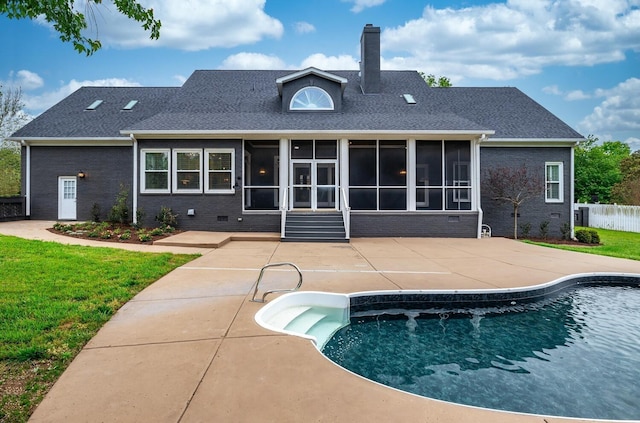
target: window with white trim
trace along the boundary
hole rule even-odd
[[[234,168],[234,149],[205,149],[205,193],[235,193],[234,186],[235,173]]]
[[[290,102],[290,110],[334,110],[334,102],[330,95],[324,90],[315,86],[309,86],[301,89],[295,93]]]
[[[549,203],[559,203],[563,202],[563,162],[545,162],[545,200]]]
[[[141,152],[141,182],[140,184],[142,193],[166,193],[170,192],[169,178],[170,160],[170,149],[143,149]]]
[[[198,193],[202,192],[202,149],[173,149],[173,161],[174,165],[173,174],[173,192],[180,193]]]

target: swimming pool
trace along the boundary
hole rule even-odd
[[[431,291],[383,291],[352,294],[348,296],[350,321],[336,330],[335,336],[315,343],[327,357],[350,371],[382,384],[431,398],[480,407],[536,414],[609,419],[638,419],[640,415],[639,397],[640,359],[640,332],[636,324],[640,319],[640,275],[589,274],[572,276],[534,287],[501,290]]]

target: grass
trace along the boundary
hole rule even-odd
[[[613,257],[636,260],[640,260],[640,233],[626,232],[617,231],[602,229],[596,229],[600,237],[601,244],[597,246],[582,246],[572,245],[554,244],[539,242],[525,241],[533,244],[566,250]],[[576,227],[576,230],[582,228]]]
[[[131,252],[117,249],[64,245],[0,235],[0,422],[25,422],[51,386],[82,348],[122,305],[143,289],[173,269],[192,260],[198,256]]]

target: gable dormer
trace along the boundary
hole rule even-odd
[[[340,112],[342,109],[342,95],[347,84],[347,79],[341,77],[312,67],[281,77],[276,80],[279,94],[281,98],[283,112]]]

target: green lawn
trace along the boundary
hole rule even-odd
[[[584,246],[562,245],[526,241],[537,245],[541,245],[560,249],[621,258],[640,260],[640,233],[625,232],[601,229],[595,229],[600,237],[601,245],[595,246]],[[585,228],[576,227],[576,230]]]
[[[181,255],[132,252],[118,249],[63,245],[49,242],[35,241],[0,235],[0,422],[25,422],[53,383],[82,348],[122,305],[143,289],[173,269],[194,259],[197,255]]]

